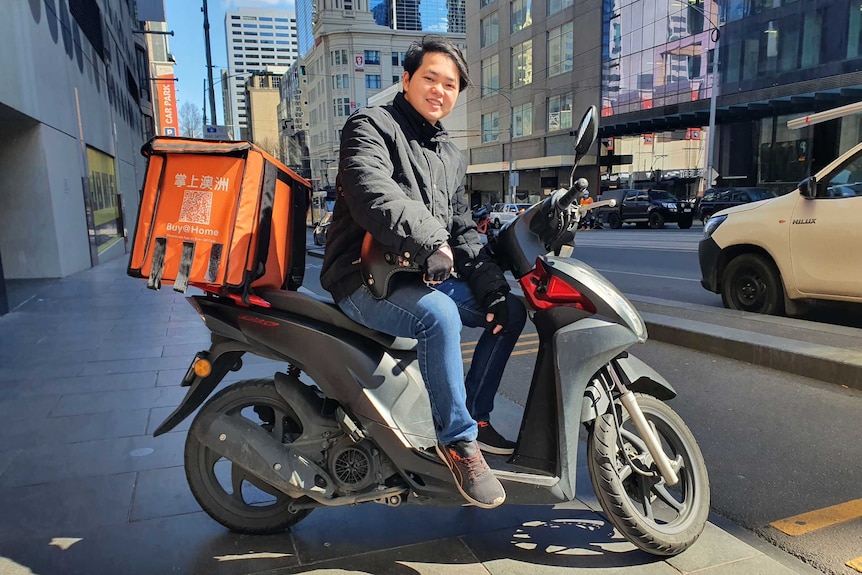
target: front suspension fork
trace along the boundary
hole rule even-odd
[[[620,401],[627,411],[657,466],[662,477],[667,485],[674,486],[680,481],[671,461],[662,449],[661,444],[651,425],[647,421],[633,393],[625,385],[615,370],[613,365],[609,365],[607,370],[616,387],[620,393]]]

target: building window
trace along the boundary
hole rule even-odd
[[[511,67],[512,77],[514,86],[522,86],[532,83],[532,39],[527,41],[512,48]]]
[[[573,24],[570,22],[559,27],[552,29],[548,35],[548,77],[554,76],[573,70]]]
[[[392,52],[392,66],[403,66],[403,63],[406,56],[406,52]]]
[[[532,135],[532,103],[524,103],[526,104],[518,105],[513,107],[513,136],[515,137]]]
[[[334,116],[339,117],[350,116],[350,102],[349,98],[345,97],[346,98],[337,98],[333,99],[333,108]]]
[[[382,86],[381,76],[378,74],[366,74],[365,79],[366,77],[365,85],[367,89],[380,89]]]
[[[482,97],[499,92],[499,56],[495,54],[490,58],[482,60],[482,80],[481,93]]]
[[[397,75],[393,75],[392,78],[392,84],[398,84],[400,81],[401,83],[401,77]]]
[[[347,55],[347,51],[343,49],[341,50],[335,50],[331,51],[331,63],[333,66],[344,65],[348,65]]]
[[[488,5],[495,0],[481,0],[480,3],[480,7],[483,7]]]
[[[499,141],[499,113],[495,111],[489,114],[483,114],[481,118],[482,120],[482,141],[483,143]]]
[[[549,16],[557,13],[568,7],[573,6],[573,0],[548,0],[548,14]]]
[[[372,65],[380,65],[380,51],[376,50],[365,50],[364,52],[365,64]]]
[[[513,0],[511,4],[511,32],[514,33],[523,29],[531,25],[532,21],[531,14],[531,0]]]
[[[492,14],[481,20],[481,31],[480,46],[483,47],[489,46],[497,43],[499,39],[499,31],[498,12],[494,11]]]
[[[572,93],[567,93],[562,95],[551,97],[548,101],[548,132],[564,129],[570,129],[572,126]]]
[[[349,89],[349,74],[337,74],[332,77],[332,88],[337,90],[340,89]]]

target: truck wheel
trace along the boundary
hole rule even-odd
[[[730,309],[773,315],[780,315],[783,311],[783,287],[779,273],[772,262],[757,254],[743,254],[733,259],[727,266],[723,274],[721,293],[724,306]]]
[[[653,229],[660,229],[664,227],[665,221],[664,217],[660,213],[656,212],[649,213],[649,227]]]
[[[681,219],[678,223],[678,227],[681,229],[688,229],[692,227],[693,222],[692,218],[688,217]]]
[[[613,213],[608,215],[607,220],[608,224],[611,229],[620,229],[622,226],[622,220],[619,214]]]

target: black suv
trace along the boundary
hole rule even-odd
[[[624,223],[634,223],[639,227],[662,228],[666,222],[675,222],[682,229],[689,229],[692,225],[693,217],[691,204],[677,199],[674,195],[667,191],[661,190],[646,190],[626,189],[624,190],[613,190],[603,193],[600,199],[604,200],[613,198],[617,200],[617,205],[612,208],[600,208],[599,217],[613,229],[620,229]]]
[[[695,210],[697,217],[705,223],[715,213],[726,208],[752,202],[773,198],[777,195],[770,190],[765,188],[747,187],[740,187],[738,188],[708,189],[701,198],[696,201]]]

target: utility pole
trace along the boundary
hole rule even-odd
[[[206,96],[207,88],[207,80],[205,77],[203,80],[203,95],[204,99],[203,106],[203,120],[202,125],[205,126],[207,125],[207,109],[206,102],[207,94]]]
[[[209,92],[211,119],[213,124],[217,124],[214,87],[212,71],[212,64],[210,38],[209,32],[208,9],[207,0],[203,0],[204,27],[206,59],[209,84]]]

